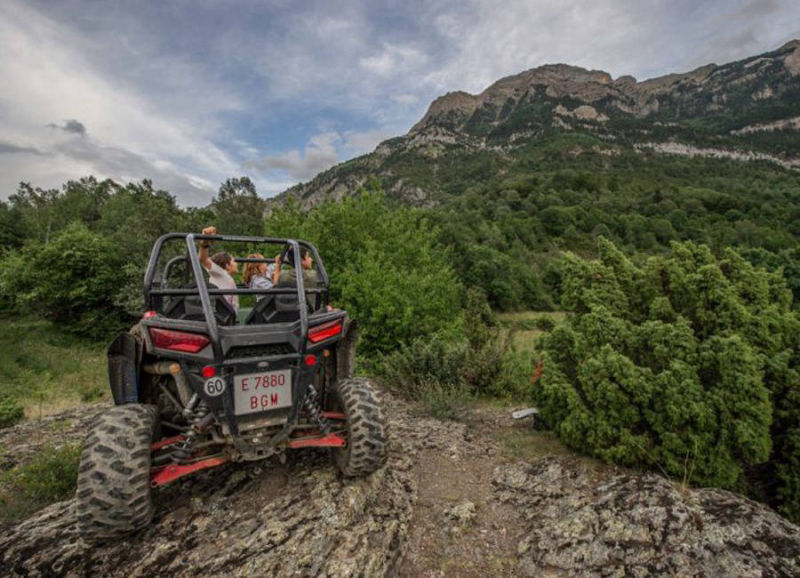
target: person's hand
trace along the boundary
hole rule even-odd
[[[203,229],[202,232],[203,235],[215,235],[217,234],[217,230],[215,226],[210,226]]]
[[[281,261],[281,255],[280,253],[275,256],[275,261],[276,265],[280,265]]]

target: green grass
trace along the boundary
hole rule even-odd
[[[107,382],[107,364],[104,343],[83,340],[62,331],[48,321],[33,319],[20,319],[0,318],[0,392],[6,400],[13,400],[24,409],[25,417],[30,419],[59,412],[79,404],[110,398]]]
[[[517,312],[506,312],[497,314],[498,323],[503,326],[519,330],[528,330],[541,329],[542,320],[545,319],[553,323],[557,323],[565,319],[567,313],[558,311],[519,311]]]
[[[551,327],[564,319],[568,315],[564,312],[536,311],[524,311],[520,312],[497,313],[498,324],[512,331],[512,344],[515,351],[521,354],[536,357],[539,351],[537,347],[539,339],[549,331]]]
[[[0,523],[11,522],[27,517],[35,511],[51,503],[69,498],[75,490],[81,448],[79,444],[70,444],[60,447],[46,446],[29,462],[17,466],[3,473],[0,477]]]

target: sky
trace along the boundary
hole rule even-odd
[[[800,1],[796,0],[425,0],[172,0],[168,1],[60,0],[3,0],[0,4],[0,201],[15,192],[20,181],[42,188],[58,188],[69,180],[91,175],[124,183],[146,179],[173,194],[182,206],[206,206],[226,178],[249,176],[262,197],[272,196],[340,162],[371,151],[384,139],[405,134],[424,114],[432,100],[450,91],[463,90],[476,95],[500,78],[548,63],[565,63],[643,79],[690,70],[710,62],[720,64],[775,49],[800,35]]]

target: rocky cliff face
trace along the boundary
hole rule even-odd
[[[654,574],[712,576],[800,576],[800,530],[764,506],[724,491],[688,489],[654,475],[615,470],[574,456],[550,456],[534,442],[539,435],[501,410],[479,410],[465,423],[443,422],[421,416],[417,408],[386,395],[391,445],[389,464],[366,479],[342,479],[323,452],[301,451],[284,464],[273,461],[229,465],[191,477],[157,492],[154,524],[124,540],[91,544],[77,534],[73,501],[59,502],[16,524],[0,529],[0,575],[5,576],[560,576],[650,576]],[[24,424],[0,436],[13,462],[31,449],[25,440],[62,436],[46,424]],[[509,437],[527,442],[541,456],[519,461],[505,451],[503,441]],[[69,414],[77,432],[99,408],[95,407]]]
[[[438,191],[447,188],[439,169],[444,163],[469,165],[469,155],[484,151],[497,155],[513,155],[515,150],[554,132],[584,132],[602,140],[609,154],[627,146],[644,145],[651,150],[659,150],[656,144],[673,143],[733,151],[745,155],[767,155],[794,166],[800,156],[793,146],[776,146],[774,139],[753,137],[761,133],[790,133],[783,141],[800,145],[800,133],[796,120],[800,115],[800,39],[771,52],[724,65],[709,64],[687,73],[669,75],[639,82],[629,75],[614,79],[608,73],[560,64],[542,66],[499,80],[477,96],[461,92],[451,92],[433,101],[424,117],[405,135],[382,143],[374,152],[323,172],[310,182],[290,188],[284,195],[295,196],[306,209],[323,200],[354,193],[371,176],[377,176],[389,193],[415,205],[435,203]]]

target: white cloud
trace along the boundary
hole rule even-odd
[[[45,165],[37,154],[0,156],[0,194],[4,197],[13,191],[19,181],[27,181],[37,186],[55,187],[70,179],[92,174],[101,178],[152,178],[157,186],[167,186],[185,202],[191,197],[192,201],[209,202],[212,190],[204,192],[192,183],[220,181],[238,166],[210,140],[191,115],[183,117],[161,114],[157,103],[149,95],[131,87],[93,65],[85,40],[24,4],[11,1],[0,6],[0,50],[5,56],[0,61],[0,77],[14,81],[0,83],[0,118],[5,139],[12,142],[25,142],[40,152],[53,155],[50,163],[59,162],[60,171]],[[169,171],[159,169],[165,160],[174,168]],[[92,139],[81,144],[84,139],[88,134]]]
[[[285,172],[294,182],[309,180],[320,172],[329,168],[338,162],[337,143],[342,140],[339,134],[334,132],[328,132],[313,135],[306,145],[302,154],[297,150],[290,150],[278,155],[270,155],[258,160],[247,162],[246,166],[268,174],[274,171]]]
[[[390,98],[397,103],[405,106],[409,106],[415,104],[419,102],[419,97],[413,94],[401,94],[397,95],[392,95]]]
[[[423,52],[411,46],[398,45],[392,44],[384,44],[382,51],[378,54],[372,56],[359,59],[359,66],[369,72],[381,76],[386,76],[419,69],[427,63],[428,58]]]
[[[278,178],[290,186],[311,179],[321,172],[348,158],[371,152],[382,141],[391,136],[384,131],[347,131],[342,134],[333,130],[313,135],[308,141],[302,150],[294,149],[275,155],[269,155],[245,163],[246,168],[256,170],[267,177],[265,185],[272,189],[268,183]],[[288,176],[288,180],[281,177]]]
[[[348,131],[343,134],[343,148],[346,156],[355,156],[364,154],[372,151],[377,147],[379,143],[393,136],[390,132],[380,130],[359,132]]]

